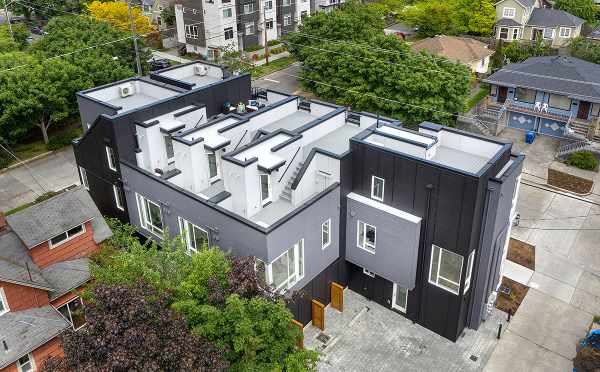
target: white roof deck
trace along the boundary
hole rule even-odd
[[[350,138],[351,138],[365,129],[354,123],[346,123],[345,125],[337,129],[313,142],[305,146],[310,149],[315,148],[319,148],[337,155],[341,155],[350,149]]]
[[[278,156],[274,155],[271,151],[272,148],[286,141],[293,137],[289,135],[284,133],[280,133],[268,139],[250,146],[246,149],[235,155],[234,158],[240,161],[245,161],[254,157],[258,158],[259,165],[261,162],[270,163]]]
[[[278,120],[270,124],[263,127],[262,130],[269,132],[273,132],[279,129],[285,129],[290,131],[294,131],[301,127],[305,124],[310,122],[320,117],[305,111],[299,110],[289,115],[285,116]]]
[[[178,95],[181,91],[174,89],[170,89],[163,86],[138,79],[117,83],[101,88],[82,92],[83,95],[114,106],[121,107],[118,113],[138,108],[166,98]],[[120,88],[126,85],[132,87],[134,93],[125,97],[121,96]]]
[[[286,215],[294,209],[293,205],[290,201],[280,198],[266,206],[259,212],[248,218],[264,227],[270,226]]]

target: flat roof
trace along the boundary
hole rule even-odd
[[[251,143],[247,148],[232,157],[240,161],[245,161],[255,157],[257,157],[260,163],[262,158],[265,158],[265,161],[269,162],[272,157],[277,155],[273,155],[271,149],[276,146],[294,137],[290,134],[284,133],[278,133],[267,139],[263,141],[253,144]]]
[[[285,199],[279,198],[268,205],[264,207],[257,213],[250,217],[249,219],[264,227],[267,227],[273,224],[293,210],[295,209],[290,201]]]
[[[119,113],[142,107],[160,100],[172,97],[181,93],[182,91],[175,87],[169,87],[162,83],[149,81],[139,78],[132,78],[79,92],[78,94],[104,104],[110,105]],[[133,93],[125,97],[121,96],[121,86],[131,85]]]
[[[339,128],[311,143],[306,145],[306,148],[319,148],[337,155],[342,155],[350,149],[350,144],[349,139],[364,130],[366,128],[360,128],[360,126],[352,123],[346,123],[345,125]]]
[[[444,146],[437,147],[435,156],[430,159],[432,161],[447,166],[463,170],[472,173],[477,173],[485,166],[490,159],[485,157]]]
[[[279,129],[285,129],[290,131],[294,131],[301,127],[305,124],[314,120],[320,117],[312,114],[306,111],[299,110],[291,114],[287,115],[276,121],[260,129],[264,131],[269,132],[273,132]]]

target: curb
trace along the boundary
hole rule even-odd
[[[5,168],[1,169],[0,170],[0,174],[6,173],[7,172],[11,170],[27,164],[34,161],[47,157],[55,153],[57,151],[50,151],[43,153],[30,158],[11,165]]]

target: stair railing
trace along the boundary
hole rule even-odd
[[[278,181],[278,183],[280,183],[290,167],[293,163],[295,158],[299,152],[301,148],[302,147],[298,147],[298,148],[294,154],[292,158],[285,169],[282,175]]]

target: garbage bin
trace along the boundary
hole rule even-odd
[[[535,132],[531,131],[527,131],[525,135],[525,143],[530,144],[531,144],[534,142],[535,136]]]

